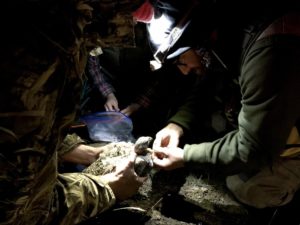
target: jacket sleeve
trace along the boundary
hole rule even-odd
[[[203,123],[208,114],[210,109],[209,105],[213,100],[213,96],[212,89],[208,80],[196,79],[194,83],[182,104],[179,107],[175,114],[169,119],[168,123],[174,123],[179,125],[187,131],[191,131],[191,130],[196,123]]]
[[[106,98],[109,94],[114,93],[116,92],[115,88],[112,85],[108,80],[106,77],[105,73],[103,70],[98,56],[89,56],[88,58],[87,65],[88,71],[91,78],[94,83],[94,84],[102,95]]]
[[[66,136],[58,150],[58,154],[59,158],[65,154],[69,152],[79,145],[81,144],[85,144],[86,142],[80,137],[75,133],[71,134],[69,134]]]
[[[191,128],[192,123],[195,122],[196,118],[197,111],[196,110],[196,106],[198,97],[196,89],[194,89],[189,95],[184,103],[185,104],[182,104],[174,115],[170,118],[168,122],[171,123],[175,123],[179,125],[186,130],[190,130]]]
[[[63,174],[58,174],[58,182],[57,189],[63,191],[64,195],[57,198],[61,200],[60,205],[63,207],[60,209],[66,209],[68,213],[66,215],[64,210],[59,210],[60,216],[58,217],[62,219],[59,224],[76,224],[87,218],[94,217],[100,213],[105,211],[110,208],[114,205],[116,200],[114,194],[111,189],[103,179],[99,176],[95,176],[90,174],[82,173],[67,173]]]

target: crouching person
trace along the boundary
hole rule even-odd
[[[87,51],[85,47],[84,28],[92,14],[92,8],[83,1],[54,0],[48,1],[28,1],[4,1],[0,10],[1,24],[5,34],[1,43],[0,78],[0,181],[0,224],[11,225],[43,225],[47,224],[64,225],[73,225],[103,212],[113,205],[115,201],[127,199],[136,192],[145,179],[137,176],[133,168],[134,152],[131,158],[127,159],[112,172],[104,176],[96,176],[80,173],[58,174],[58,160],[57,151],[68,132],[68,128],[75,118],[80,98],[82,77],[86,62]],[[8,19],[11,11],[15,12],[15,20]]]

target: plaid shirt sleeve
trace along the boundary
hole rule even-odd
[[[135,102],[139,104],[141,107],[145,108],[149,107],[149,106],[151,103],[151,101],[147,95],[143,94],[143,95],[138,96]]]
[[[111,93],[115,92],[115,90],[113,86],[109,83],[108,83],[104,73],[101,69],[102,68],[100,64],[99,59],[97,56],[89,56],[88,61],[88,71],[94,83],[97,87],[101,94],[105,97],[106,97]]]
[[[137,103],[142,107],[144,108],[148,108],[149,107],[151,103],[155,101],[155,99],[159,98],[158,94],[157,96],[157,91],[159,83],[157,80],[153,82],[146,87],[144,92],[137,97],[135,101]]]

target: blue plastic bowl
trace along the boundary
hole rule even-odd
[[[80,117],[80,121],[86,124],[88,129],[89,136],[93,141],[116,142],[124,141],[127,142],[135,142],[134,138],[132,134],[133,126],[132,120],[127,116],[120,112],[110,111],[105,112],[99,112],[90,114]]]

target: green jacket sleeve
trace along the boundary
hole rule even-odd
[[[194,106],[195,102],[194,96],[192,94],[187,100],[178,110],[175,115],[174,115],[169,119],[168,123],[174,123],[179,125],[186,130],[190,130],[191,128],[192,123],[195,122],[196,117],[195,116],[196,114]]]
[[[207,106],[212,99],[212,95],[211,90],[206,89],[209,86],[207,82],[199,79],[196,79],[194,84],[191,88],[183,104],[179,106],[178,110],[177,111],[168,121],[170,123],[174,123],[179,125],[187,131],[190,131],[195,123],[198,123],[202,121],[205,117],[205,115],[209,112],[205,110],[208,108]]]

